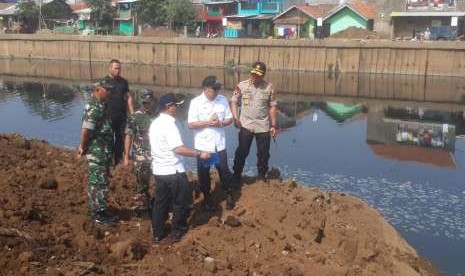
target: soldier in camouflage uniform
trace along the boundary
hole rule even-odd
[[[125,135],[124,165],[129,165],[129,156],[132,143],[134,165],[134,169],[137,180],[137,183],[135,189],[136,194],[134,198],[135,202],[132,208],[138,212],[142,212],[147,210],[148,206],[148,185],[152,174],[151,165],[151,155],[150,144],[148,136],[148,131],[151,123],[154,118],[153,95],[153,91],[144,88],[139,94],[140,108],[129,117],[126,127]]]
[[[97,223],[109,226],[116,226],[117,219],[109,212],[107,198],[109,169],[112,159],[112,153],[113,135],[109,119],[107,117],[105,102],[109,95],[109,91],[113,86],[103,80],[94,84],[94,89],[91,100],[86,104],[83,114],[81,134],[80,135],[80,145],[78,149],[78,156],[86,156],[88,167],[88,193],[91,213],[92,217]]]

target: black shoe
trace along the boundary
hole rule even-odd
[[[208,212],[215,212],[216,210],[216,209],[213,203],[209,197],[205,197],[207,198],[204,198],[203,203],[203,209]]]
[[[153,243],[157,245],[161,244],[163,242],[167,240],[165,238],[168,236],[165,234],[160,236],[155,236],[153,239]]]
[[[233,195],[231,192],[228,192],[226,195],[226,209],[229,210],[233,209],[235,207],[235,203]]]
[[[266,174],[262,173],[259,173],[257,176],[257,181],[262,181],[266,182],[267,181]]]
[[[173,243],[176,243],[182,240],[183,237],[185,236],[186,232],[184,232],[176,231],[171,234],[170,239]]]
[[[116,227],[118,224],[118,219],[107,211],[98,211],[100,212],[96,212],[93,217],[95,222],[98,224],[105,226],[112,227]]]
[[[232,180],[231,181],[231,185],[233,189],[240,189],[241,185],[241,175],[239,174],[233,174]]]

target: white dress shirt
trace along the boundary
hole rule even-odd
[[[208,121],[213,117],[217,117],[220,122],[226,119],[231,119],[232,115],[227,98],[222,95],[218,95],[215,99],[211,101],[202,93],[191,101],[188,114],[188,123]],[[201,151],[214,152],[225,150],[225,130],[221,127],[208,127],[194,130],[194,148]]]
[[[149,137],[151,146],[152,164],[152,170],[154,175],[170,175],[183,172],[185,172],[185,169],[182,156],[175,153],[175,148],[184,145],[182,141],[180,133],[175,121],[175,118],[165,113],[161,113],[152,123],[149,130]]]

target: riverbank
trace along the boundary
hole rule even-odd
[[[23,139],[20,135],[4,135],[0,136],[0,220],[1,264],[5,273],[9,275],[90,275],[97,274],[120,275],[240,275],[351,275],[438,275],[437,271],[427,262],[421,259],[413,248],[374,210],[360,200],[340,193],[331,193],[312,188],[304,188],[291,181],[272,180],[269,184],[247,178],[234,211],[225,211],[222,192],[215,191],[215,197],[219,204],[219,211],[214,214],[203,213],[196,204],[190,221],[191,229],[186,237],[179,244],[153,247],[150,242],[150,220],[135,218],[129,209],[134,181],[132,174],[124,168],[117,168],[112,174],[112,186],[113,206],[118,212],[122,220],[118,229],[96,228],[87,216],[87,202],[84,160],[77,160],[72,151],[51,146],[45,142]]]
[[[125,63],[152,65],[223,68],[227,67],[236,68],[246,67],[258,59],[265,62],[269,69],[279,71],[295,70],[300,71],[326,72],[331,74],[348,73],[367,73],[433,76],[465,76],[463,57],[465,46],[461,41],[427,41],[423,42],[378,40],[327,39],[323,40],[235,39],[177,38],[161,38],[101,36],[37,35],[5,35],[0,35],[0,58],[20,58],[104,62],[116,58]]]

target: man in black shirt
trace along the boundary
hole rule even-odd
[[[128,110],[131,115],[133,112],[133,99],[129,91],[128,81],[120,76],[121,70],[121,64],[118,60],[114,59],[109,62],[109,73],[105,78],[113,87],[107,101],[107,108],[111,123],[114,135],[114,145],[113,149],[114,155],[114,164],[117,165],[122,160],[124,148],[124,132]]]

